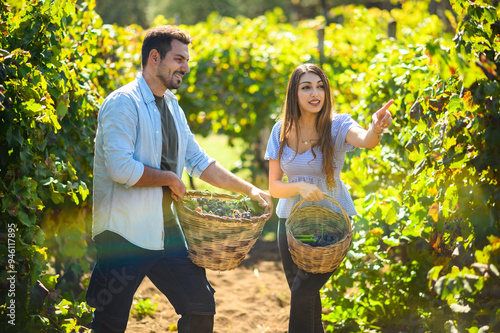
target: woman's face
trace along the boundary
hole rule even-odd
[[[324,105],[325,95],[325,87],[319,76],[315,74],[310,72],[306,72],[300,79],[298,89],[298,99],[299,107],[302,113],[319,113]]]

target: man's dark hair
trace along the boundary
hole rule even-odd
[[[164,58],[167,53],[171,50],[171,42],[174,38],[185,44],[190,44],[192,41],[192,37],[188,34],[184,32],[173,26],[167,25],[151,28],[147,33],[145,37],[143,42],[141,54],[142,60],[142,64],[143,70],[146,65],[148,60],[149,54],[151,50],[155,49],[159,52],[160,56],[160,60]]]

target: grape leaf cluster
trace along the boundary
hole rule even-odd
[[[319,234],[313,235],[315,234],[303,235],[297,235],[294,237],[303,243],[307,244],[313,247],[322,247],[332,245],[342,240],[343,236],[342,234],[323,233]]]
[[[235,218],[249,218],[262,215],[263,210],[257,202],[247,197],[240,199],[224,200],[213,198],[200,197],[200,198],[187,199],[183,200],[187,207],[202,213]]]

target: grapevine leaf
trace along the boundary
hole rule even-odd
[[[264,211],[264,208],[260,206],[258,202],[247,197],[243,199],[242,199],[248,210],[252,211],[253,215],[262,215]]]

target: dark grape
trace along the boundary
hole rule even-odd
[[[306,235],[296,235],[295,238],[296,238],[300,241],[313,247],[319,247],[328,246],[339,242],[343,238],[342,235],[337,234],[325,233],[320,233],[322,234]]]

